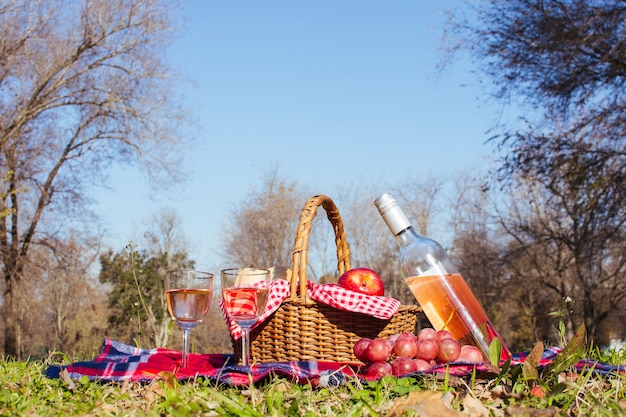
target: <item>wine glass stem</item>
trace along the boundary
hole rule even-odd
[[[189,345],[189,338],[191,329],[183,329],[183,342],[182,363],[182,368],[184,368],[188,367]]]
[[[242,358],[243,366],[249,366],[250,364],[250,345],[249,328],[247,327],[242,327]]]

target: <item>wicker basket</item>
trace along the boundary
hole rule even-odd
[[[375,338],[405,332],[414,332],[417,326],[418,314],[421,310],[417,305],[401,306],[398,312],[389,320],[383,320],[363,314],[339,310],[312,300],[307,296],[306,277],[308,242],[313,220],[320,205],[324,208],[334,230],[337,253],[339,275],[350,268],[349,251],[341,217],[333,201],[328,196],[318,195],[309,199],[302,210],[294,246],[292,272],[290,280],[290,295],[270,318],[251,332],[251,362],[258,363],[293,361],[310,361],[358,362],[352,350],[354,343],[362,337]],[[240,358],[241,350],[240,341],[233,341],[233,346],[236,356]]]

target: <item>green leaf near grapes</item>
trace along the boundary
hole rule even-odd
[[[500,365],[500,361],[502,349],[502,344],[499,338],[494,338],[490,344],[489,349],[489,355],[491,364],[497,367]]]

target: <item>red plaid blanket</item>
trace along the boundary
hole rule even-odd
[[[335,386],[342,385],[349,379],[358,378],[365,383],[369,380],[358,373],[360,369],[358,364],[342,364],[333,362],[301,361],[257,364],[248,368],[234,364],[234,356],[226,354],[190,354],[190,366],[186,369],[179,369],[181,361],[181,352],[160,348],[148,350],[140,349],[106,338],[98,356],[90,361],[78,362],[67,365],[51,365],[45,370],[45,375],[50,378],[59,378],[62,371],[67,372],[70,378],[77,380],[87,376],[90,380],[111,381],[131,381],[148,382],[161,377],[161,372],[174,372],[180,381],[199,377],[206,378],[229,385],[242,386],[260,382],[271,375],[285,377],[296,383],[309,383],[315,386]],[[435,367],[423,373],[448,373],[458,376],[469,376],[475,371],[481,372],[488,370],[481,364],[452,363]],[[576,369],[592,368],[596,372],[607,374],[626,371],[625,367],[583,360],[576,365]],[[539,367],[544,366],[552,362],[561,349],[557,348],[545,349]],[[517,365],[524,362],[527,352],[513,354],[510,365]]]
[[[387,320],[397,313],[401,304],[398,300],[389,297],[379,296],[370,296],[345,289],[337,285],[331,284],[320,285],[307,280],[307,294],[313,300],[333,307],[342,310],[366,314],[378,318]],[[281,304],[290,294],[289,282],[282,280],[274,280],[271,284],[269,298],[265,311],[260,317],[258,322],[251,327],[253,329],[267,319],[279,308]],[[223,300],[220,300],[220,307],[232,337],[236,340],[241,337],[241,328],[229,318]],[[241,304],[238,309],[244,308],[245,304]]]

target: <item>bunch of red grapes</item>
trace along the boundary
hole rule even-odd
[[[374,339],[362,338],[355,343],[353,350],[356,357],[365,364],[362,371],[366,376],[378,378],[388,375],[399,376],[430,369],[436,365],[453,362],[474,363],[484,362],[483,356],[478,348],[472,345],[463,345],[454,339],[449,331],[443,330],[437,331],[431,328],[423,328],[416,335],[408,332],[387,337]]]

